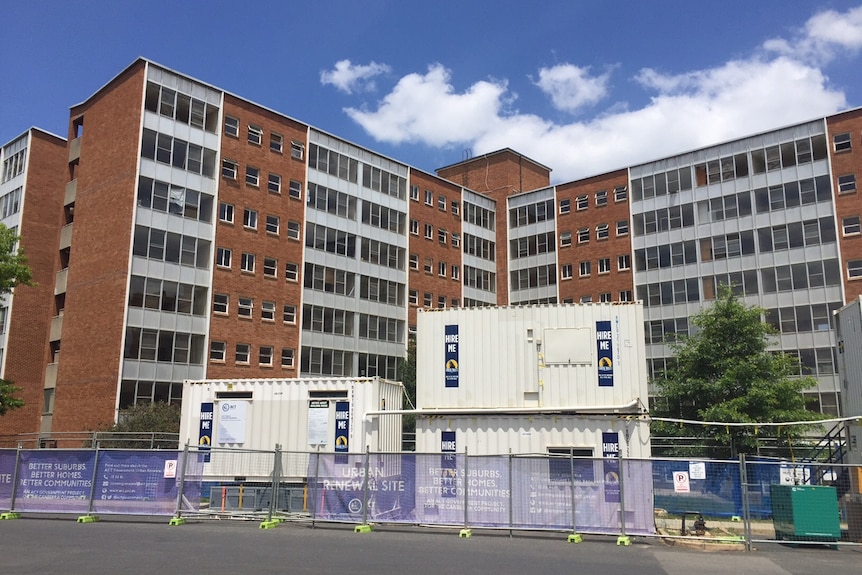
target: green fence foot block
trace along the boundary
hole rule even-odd
[[[630,546],[631,544],[631,538],[628,536],[619,536],[617,540],[617,546]]]
[[[170,519],[169,525],[172,526],[176,526],[183,525],[186,523],[186,519],[181,517],[175,517]]]
[[[742,520],[741,516],[735,515],[731,517],[731,521],[734,522],[741,522]]]
[[[571,533],[573,534],[568,535],[567,542],[570,543],[581,543],[583,542],[583,538],[580,534],[576,533]]]
[[[20,514],[16,512],[8,512],[0,514],[0,520],[7,520],[20,519]]]
[[[470,529],[461,529],[459,533],[459,538],[470,538],[472,535],[472,530]]]
[[[368,533],[372,531],[372,525],[368,524],[362,524],[364,525],[359,525],[354,528],[354,533]]]
[[[80,516],[77,518],[77,522],[80,523],[94,523],[99,521],[99,520],[98,516],[92,515],[83,515],[85,516]]]
[[[260,529],[269,529],[277,527],[280,523],[280,521],[278,520],[268,520],[260,523]]]

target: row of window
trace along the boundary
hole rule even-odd
[[[629,302],[633,301],[633,294],[631,290],[624,290],[619,292],[618,302]],[[598,295],[598,301],[602,303],[609,303],[613,301],[613,297],[611,292],[603,292]],[[517,302],[520,303],[556,303],[556,297],[552,297],[550,298],[543,298],[547,301],[529,301]],[[593,295],[581,295],[578,301],[581,303],[593,303]],[[562,303],[569,304],[574,303],[574,298],[563,298]]]
[[[218,107],[153,82],[148,82],[145,97],[145,109],[190,126],[202,129],[211,133],[216,133],[220,111]]]
[[[306,331],[346,336],[353,336],[356,320],[358,316],[358,338],[369,339],[399,343],[404,342],[404,321],[398,319],[353,312],[344,310],[308,304],[304,304],[303,308],[302,329]]]
[[[234,350],[234,362],[238,365],[251,365],[252,351],[252,345],[248,343],[236,343]],[[214,363],[223,363],[226,361],[227,343],[223,341],[212,341],[210,345],[210,361]],[[259,366],[266,367],[272,367],[274,364],[274,359],[275,347],[264,345],[258,347],[257,362]],[[280,364],[282,368],[293,368],[295,365],[295,348],[281,348]]]
[[[257,230],[259,221],[258,211],[248,208],[243,208],[243,228],[250,230]],[[233,224],[235,219],[235,206],[222,201],[219,205],[219,221],[223,223]],[[264,228],[267,233],[273,235],[279,235],[281,230],[281,216],[266,214],[264,224]],[[301,236],[301,223],[293,220],[288,220],[286,234],[289,239],[295,240],[299,240]]]
[[[463,221],[491,231],[495,230],[495,213],[491,210],[482,207],[465,201],[463,204]]]
[[[209,269],[210,261],[210,242],[193,236],[187,236],[162,230],[136,225],[134,233],[133,248],[133,255],[203,269]]]
[[[0,177],[0,183],[4,183],[23,173],[25,166],[27,149],[25,148],[17,152],[4,158],[2,168],[2,177]]]
[[[611,258],[605,258],[597,259],[597,274],[603,274],[610,273],[611,269]],[[631,265],[630,256],[627,254],[617,256],[617,271],[626,271],[630,269]],[[587,277],[591,275],[592,269],[592,261],[583,261],[579,263],[579,277]],[[560,267],[560,277],[564,280],[573,278],[573,264],[562,264]]]
[[[309,146],[309,156],[308,158],[309,168],[314,169],[352,183],[358,183],[358,170],[359,162],[355,159],[312,143]]]
[[[514,228],[554,219],[554,201],[549,199],[514,208],[509,209],[509,227]]]
[[[20,210],[20,206],[21,196],[23,188],[19,187],[1,196],[0,197],[0,219],[10,216],[16,213]]]
[[[434,306],[434,296],[432,292],[424,292],[422,306],[426,308],[430,308]],[[419,306],[418,295],[418,290],[411,289],[409,293],[409,305],[414,306]],[[447,298],[444,294],[437,297],[437,308],[442,309],[447,307]],[[449,301],[449,306],[455,308],[460,307],[460,298],[451,298]],[[481,304],[484,305],[492,305],[490,304]]]
[[[392,380],[398,380],[398,367],[401,357],[361,353],[357,353],[358,373],[353,374],[353,365],[354,353],[348,351],[304,346],[302,349],[300,369],[302,373],[312,375],[339,376],[349,376],[372,377],[377,376]]]
[[[254,319],[255,311],[255,302],[254,298],[246,296],[237,296],[237,316],[241,318]],[[230,313],[230,294],[217,293],[213,295],[213,313],[219,315],[226,315]],[[270,301],[262,301],[260,304],[260,320],[266,322],[275,322],[277,306],[276,302]],[[284,324],[296,324],[296,317],[297,311],[294,305],[286,304],[282,306],[282,320]]]
[[[205,335],[134,327],[127,327],[126,331],[124,351],[124,358],[132,360],[167,362],[180,364],[203,365]]]
[[[232,260],[233,250],[229,248],[218,247],[216,251],[216,265],[218,268],[229,269],[232,267],[233,259]],[[250,274],[256,273],[256,267],[257,259],[256,254],[246,252],[242,252],[240,259],[240,271]],[[263,259],[263,276],[274,279],[278,277],[278,270],[279,266],[277,258],[266,256]],[[299,264],[291,262],[285,262],[285,281],[296,282],[299,280]]]
[[[451,207],[451,213],[456,216],[458,216],[460,212],[460,203],[454,200],[449,204],[447,204],[447,199],[445,195],[438,193],[437,202],[437,207],[439,211],[446,212],[449,207]],[[412,184],[410,192],[410,200],[419,202],[420,193],[419,195],[420,187]],[[434,201],[433,192],[430,190],[425,190],[425,194],[424,201],[426,206],[434,207]]]
[[[128,305],[133,307],[201,316],[205,316],[208,305],[208,287],[199,286],[154,278],[132,275],[130,280]]]
[[[264,131],[262,127],[254,124],[247,124],[246,135],[248,143],[257,146],[262,146]],[[240,119],[230,116],[225,116],[224,127],[224,134],[231,137],[238,138],[240,130]],[[270,151],[280,154],[283,154],[284,142],[284,136],[275,132],[270,132]],[[302,160],[304,156],[304,143],[296,141],[291,141],[291,147],[290,154],[292,159]]]
[[[164,382],[125,380],[121,382],[119,398],[119,409],[124,410],[136,404],[146,404],[158,402],[173,404],[179,404],[182,399],[183,382]],[[53,395],[50,398],[50,406],[47,401],[43,411],[50,414],[53,410]]]
[[[451,279],[458,281],[460,280],[460,267],[457,265],[453,265],[449,269],[447,263],[443,261],[438,262],[437,271],[439,277],[443,278],[447,278],[447,270],[451,269]],[[424,260],[424,272],[428,275],[434,275],[434,259],[428,255]],[[416,254],[410,254],[410,260],[409,265],[410,269],[415,271],[419,269],[419,256]]]
[[[464,253],[492,262],[496,260],[496,242],[469,234],[464,233]]]
[[[595,206],[600,207],[608,205],[608,190],[601,190],[594,193]],[[580,194],[575,199],[576,211],[582,211],[589,208],[589,194]],[[614,189],[614,199],[615,203],[626,201],[628,197],[627,186],[619,186]],[[571,199],[567,198],[559,200],[559,213],[563,215],[571,212]]]
[[[141,176],[139,180],[137,197],[139,205],[157,211],[181,216],[190,219],[205,222],[211,222],[214,197],[208,194],[173,184]]]
[[[159,133],[145,128],[143,132],[141,153],[142,157],[183,170],[209,178],[214,178],[216,151],[164,134]]]
[[[308,183],[307,204],[308,207],[355,221],[357,200],[356,196],[310,182]]]
[[[222,177],[237,181],[239,168],[239,164],[235,161],[228,159],[222,159]],[[261,173],[259,168],[253,166],[247,165],[245,169],[245,183],[251,187],[260,188]],[[277,173],[268,172],[267,187],[268,192],[279,195],[282,193],[282,176]],[[302,199],[302,182],[295,180],[289,180],[289,188],[288,193],[290,198],[297,199]]]
[[[556,264],[549,264],[523,269],[510,271],[510,287],[511,291],[517,291],[527,289],[556,285],[557,281],[557,269]]]
[[[609,239],[609,224],[605,223],[601,223],[596,225],[595,229],[596,239],[600,241]],[[615,230],[617,237],[627,236],[629,232],[629,224],[628,220],[621,220],[616,223]],[[591,231],[589,227],[584,227],[577,230],[577,241],[579,245],[590,242],[590,233]],[[566,247],[572,245],[572,232],[566,231],[560,233],[560,247]]]

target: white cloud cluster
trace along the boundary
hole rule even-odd
[[[347,108],[348,115],[378,141],[396,144],[409,142],[438,147],[467,145],[478,155],[508,146],[554,169],[554,182],[567,181],[835,112],[847,106],[843,92],[831,86],[821,68],[841,51],[854,52],[862,48],[862,7],[842,13],[826,11],[816,14],[790,39],[770,39],[754,54],[712,68],[671,75],[646,67],[634,77],[635,84],[651,95],[649,103],[634,111],[616,104],[594,117],[561,124],[527,113],[510,111],[508,104],[514,97],[505,81],[480,81],[458,94],[452,86],[450,72],[441,65],[432,65],[426,74],[408,74],[372,109]],[[611,72],[591,77],[589,68],[565,63],[540,70],[536,85],[559,111],[579,112],[604,100],[609,94]]]
[[[390,72],[390,67],[384,64],[379,64],[373,61],[367,65],[354,65],[348,58],[336,63],[334,69],[321,72],[320,79],[322,84],[335,86],[340,91],[351,94],[357,91],[370,91],[376,88],[372,78]]]

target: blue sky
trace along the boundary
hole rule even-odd
[[[4,144],[33,125],[66,136],[69,107],[86,99],[139,55],[426,171],[508,146],[552,168],[555,183],[575,179],[862,105],[862,1],[759,0],[590,2],[581,0],[493,1],[331,0],[327,2],[187,0],[132,2],[120,0],[3,1],[0,34],[0,140]]]

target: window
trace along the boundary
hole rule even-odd
[[[259,180],[260,172],[259,168],[248,166],[246,168],[246,174],[245,178],[246,184],[251,186],[258,187],[259,185]]]
[[[614,198],[615,202],[621,202],[627,200],[627,187],[625,186],[615,187],[614,194]]]
[[[603,206],[607,205],[608,199],[608,195],[607,190],[603,190],[596,192],[595,197],[596,206]]]
[[[425,190],[425,205],[432,206],[433,206],[433,192],[429,190]]]
[[[213,299],[213,313],[222,314],[227,314],[229,310],[229,294],[214,294]]]
[[[850,151],[852,148],[852,144],[851,137],[850,133],[844,133],[840,134],[836,134],[833,138],[834,150],[835,152]]]
[[[237,176],[238,168],[238,164],[232,160],[224,159],[222,162],[222,176],[231,179],[236,180]]]
[[[294,221],[288,221],[287,237],[290,239],[299,240],[301,233],[301,226],[300,222]]]
[[[419,231],[419,221],[415,219],[411,219],[410,224],[410,233],[413,235],[418,235]]]
[[[232,253],[230,249],[218,247],[217,250],[216,264],[218,267],[229,268],[231,267],[231,257]]]
[[[451,243],[452,247],[457,248],[461,247],[460,246],[461,238],[460,234],[454,233],[454,231],[451,235]]]
[[[275,320],[275,314],[276,306],[275,302],[267,301],[263,301],[261,304],[261,319],[264,321],[270,321],[270,322]]]
[[[584,194],[586,195],[581,195],[576,198],[576,205],[578,211],[587,209],[589,204],[589,200],[588,195]]]
[[[268,178],[268,190],[270,193],[281,194],[281,176],[273,173],[269,173]]]
[[[559,214],[566,214],[570,213],[571,205],[571,199],[561,199],[559,202]]]
[[[296,307],[292,305],[283,305],[283,322],[286,324],[296,324]]]
[[[844,236],[853,235],[858,235],[862,229],[860,226],[860,216],[849,216],[842,219],[842,223],[843,233]]]
[[[411,185],[410,195],[410,199],[413,201],[418,201],[419,199],[419,187],[415,185]]]
[[[425,273],[430,274],[434,273],[433,272],[433,258],[429,257],[425,257],[424,269]]]
[[[605,223],[606,224],[600,224],[596,226],[596,234],[597,240],[605,240],[609,238],[609,225]]]
[[[214,362],[224,362],[225,360],[226,346],[225,342],[219,341],[211,341],[210,360]]]
[[[248,127],[248,142],[255,145],[261,145],[263,132],[262,128],[250,124]]]
[[[250,355],[250,344],[242,343],[237,343],[235,349],[235,362],[238,364],[248,364]]]
[[[410,289],[408,295],[408,301],[409,305],[418,305],[418,291],[415,289]]]
[[[219,203],[219,219],[221,222],[230,223],[232,224],[234,221],[234,206],[223,202]]]
[[[265,228],[267,233],[278,235],[279,231],[280,224],[280,220],[279,216],[271,215],[266,215],[266,221]]]
[[[625,290],[620,292],[619,297],[619,301],[624,302],[629,302],[633,301],[633,294],[631,290]]]
[[[457,201],[452,201],[451,204],[451,213],[456,216],[459,215],[460,211],[460,203]]]
[[[281,366],[284,368],[293,368],[295,364],[295,350],[292,348],[282,348],[281,353]]]
[[[433,226],[430,224],[425,224],[424,229],[424,235],[425,239],[433,239]]]
[[[251,209],[245,208],[243,215],[243,224],[245,228],[256,229],[257,225],[258,215],[256,211]]]
[[[446,296],[438,296],[438,300],[437,307],[441,309],[446,307]]]
[[[225,135],[233,137],[238,137],[239,129],[239,119],[229,116],[225,116],[224,127],[224,131]]]
[[[445,212],[447,209],[447,199],[446,197],[442,195],[438,195],[438,209]]]
[[[587,261],[583,261],[585,262],[580,262],[579,267],[579,275],[582,277],[589,276],[591,272],[591,262]]]
[[[438,229],[438,242],[445,245],[447,243],[448,239],[448,233],[446,230],[442,229]]]
[[[296,282],[298,281],[298,272],[299,266],[295,263],[287,262],[285,268],[285,277],[287,281]]]
[[[447,264],[444,262],[438,262],[438,275],[445,278],[447,274]]]
[[[272,133],[270,137],[270,150],[279,154],[283,152],[283,136],[279,134]]]
[[[458,281],[460,278],[460,267],[457,265],[452,265],[451,268],[451,278],[454,280]]]
[[[600,258],[598,261],[598,273],[602,274],[605,273],[609,273],[611,270],[610,258]]]
[[[599,301],[603,303],[608,303],[612,301],[612,296],[610,292],[605,292],[607,293],[601,293],[599,296]]]
[[[291,141],[291,156],[293,159],[302,160],[304,157],[304,146],[301,142]]]
[[[578,243],[585,243],[589,242],[590,238],[590,232],[589,228],[582,228],[578,230]]]
[[[243,272],[254,273],[255,263],[255,255],[253,254],[243,252],[241,256],[241,271]]]
[[[616,236],[623,236],[628,235],[629,231],[629,225],[628,220],[619,220],[616,225]]]
[[[618,255],[618,270],[621,271],[625,270],[629,270],[631,266],[630,259],[630,254]]]
[[[560,236],[560,243],[561,247],[566,247],[572,244],[572,232],[562,232]]]
[[[862,277],[862,260],[851,260],[847,262],[848,278],[858,278]]]
[[[272,366],[273,358],[273,348],[270,346],[261,346],[259,350],[259,365],[264,366]]]
[[[419,262],[418,255],[416,254],[410,254],[409,259],[409,268],[412,270],[418,270],[419,268]]]
[[[839,193],[847,193],[855,191],[856,187],[855,174],[849,174],[847,175],[843,175],[838,177],[838,187]]]
[[[423,297],[423,303],[424,307],[431,307],[433,299],[433,294],[429,292],[424,292]]]
[[[573,277],[572,272],[573,272],[573,268],[572,264],[565,264],[561,266],[561,279],[570,279]]]
[[[580,297],[580,303],[591,303],[592,301],[592,296],[590,295],[585,295]]]
[[[263,266],[263,273],[265,277],[276,278],[278,266],[276,258],[266,257],[265,256]]]
[[[253,314],[253,299],[245,297],[238,297],[238,317],[252,318]]]
[[[289,183],[289,197],[296,199],[302,199],[302,183],[292,179]]]

